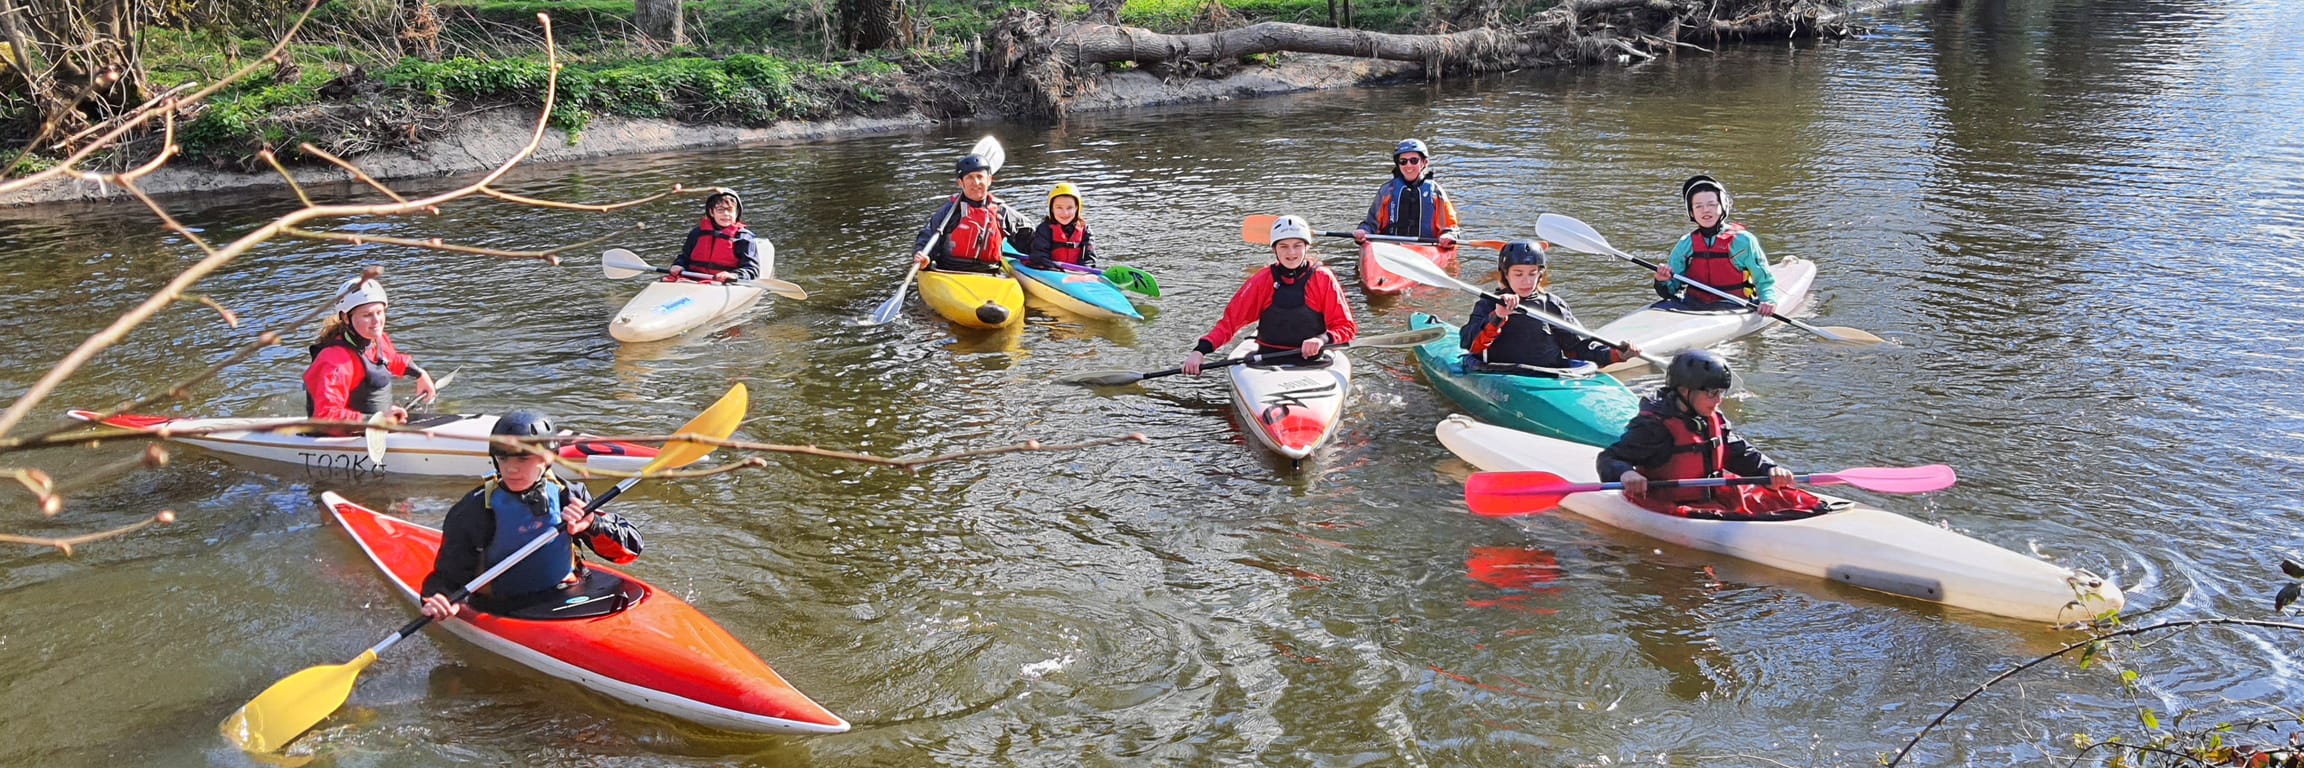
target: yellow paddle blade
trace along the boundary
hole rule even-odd
[[[360,672],[377,659],[372,648],[346,664],[317,666],[305,669],[277,682],[221,722],[220,729],[224,738],[245,752],[272,752],[284,746],[338,709],[347,698]]]
[[[741,423],[748,409],[748,390],[744,384],[737,383],[713,405],[677,430],[676,434],[699,435],[719,439],[727,439]],[[681,467],[699,460],[715,448],[711,444],[680,440],[675,440],[666,444],[656,457],[640,471],[643,475],[664,469]]]

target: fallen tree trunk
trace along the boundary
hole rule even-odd
[[[1267,21],[1215,32],[1175,35],[1104,23],[1064,22],[1033,11],[1010,11],[994,25],[985,67],[1018,92],[1023,110],[1051,118],[1061,116],[1071,98],[1087,85],[1080,72],[1101,65],[1129,63],[1193,75],[1221,75],[1238,66],[1244,57],[1284,53],[1322,54],[1420,63],[1427,79],[1538,66],[1651,59],[1674,48],[1703,49],[1694,44],[1802,37],[1838,37],[1861,31],[1840,14],[1847,0],[1569,0],[1516,24],[1420,34],[1395,34]]]

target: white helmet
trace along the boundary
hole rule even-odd
[[[339,290],[340,294],[334,310],[339,313],[347,313],[361,306],[372,303],[389,304],[385,290],[379,281],[357,277],[345,283]]]
[[[1296,216],[1289,215],[1279,217],[1271,226],[1269,241],[1274,245],[1285,239],[1299,239],[1310,243],[1313,231],[1305,220]]]

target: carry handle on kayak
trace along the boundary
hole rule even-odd
[[[275,752],[330,715],[345,702],[360,672],[374,662],[380,653],[433,621],[421,616],[345,664],[309,667],[277,682],[219,723],[222,735],[240,749],[251,752]],[[748,408],[748,392],[741,382],[732,387],[719,401],[678,430],[677,434],[723,440],[733,434]],[[675,438],[636,476],[625,480],[596,499],[589,507],[596,512],[652,473],[693,463],[712,451],[712,444]],[[447,597],[457,604],[553,539],[557,530],[548,530]]]

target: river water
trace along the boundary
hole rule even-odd
[[[602,279],[583,256],[559,266],[397,249],[274,242],[199,286],[249,324],[230,330],[199,305],[180,305],[99,358],[39,410],[32,427],[164,387],[315,305],[360,264],[386,265],[395,338],[438,372],[461,368],[445,405],[484,413],[531,405],[597,434],[661,434],[740,381],[755,398],[740,437],[903,456],[1144,432],[1150,444],[984,458],[909,474],[813,458],[775,459],[766,470],[641,486],[622,503],[652,547],[635,572],[697,605],[857,729],[834,738],[737,737],[661,720],[504,662],[438,633],[402,644],[364,674],[347,707],[293,748],[330,765],[1819,765],[1869,765],[1986,677],[2083,635],[1844,588],[1675,548],[1557,514],[1502,522],[1466,513],[1460,464],[1431,435],[1450,410],[1399,352],[1363,352],[1347,425],[1317,460],[1297,471],[1243,443],[1218,377],[1095,392],[1050,383],[1068,371],[1172,366],[1263,252],[1235,237],[1243,215],[1296,212],[1325,229],[1350,229],[1383,175],[1392,141],[1424,137],[1473,237],[1530,237],[1539,212],[1579,216],[1629,250],[1655,255],[1686,228],[1675,189],[1692,172],[1718,174],[1770,251],[1821,263],[1812,322],[1870,329],[1903,347],[1850,351],[1783,328],[1726,345],[1747,387],[1728,406],[1752,438],[1795,468],[1953,463],[1963,481],[1947,493],[1874,501],[2010,548],[2114,577],[2130,591],[2127,624],[2222,616],[2266,618],[2282,552],[2298,548],[2303,326],[2290,309],[2304,250],[2304,156],[2293,128],[2304,64],[2279,35],[2304,21],[2294,3],[2059,2],[1949,3],[1897,12],[1870,38],[1835,44],[1754,45],[1625,68],[1590,68],[1075,118],[1063,126],[963,125],[944,132],[522,169],[508,189],[563,201],[612,202],[681,184],[731,184],[809,302],[771,301],[736,325],[669,343],[619,346],[602,324],[639,285]],[[13,504],[5,530],[70,535],[174,508],[184,521],[77,552],[0,548],[0,765],[247,765],[215,732],[216,721],[289,671],[349,659],[412,615],[314,503],[322,489],[435,522],[468,482],[362,483],[185,452],[168,466],[94,484],[52,522]],[[1000,187],[1030,207],[1059,179],[1080,184],[1107,259],[1151,270],[1168,291],[1136,326],[1032,318],[1019,333],[956,335],[920,307],[878,329],[851,325],[893,287],[910,234],[948,186],[953,156],[987,130],[1009,147]],[[2202,709],[2186,726],[2274,712],[2304,695],[2287,636],[2206,630],[2118,652],[2110,664],[2047,663],[1963,707],[1920,747],[1917,764],[2004,766],[2070,754],[2071,734],[2134,734],[2141,710]],[[0,221],[1,393],[19,395],[57,357],[198,256],[136,209],[104,207]],[[604,215],[462,202],[429,219],[344,222],[343,229],[525,249],[650,226],[615,241],[662,262],[695,214],[693,196]],[[293,412],[303,355],[296,344],[268,351],[161,409],[198,416]],[[1595,325],[1647,302],[1645,277],[1604,256],[1558,256],[1556,287]],[[1345,246],[1325,242],[1368,332],[1400,330],[1417,309],[1461,320],[1470,302],[1435,292],[1367,306]],[[286,208],[279,196],[171,201],[204,236],[228,239]],[[68,476],[133,446],[9,457]]]

